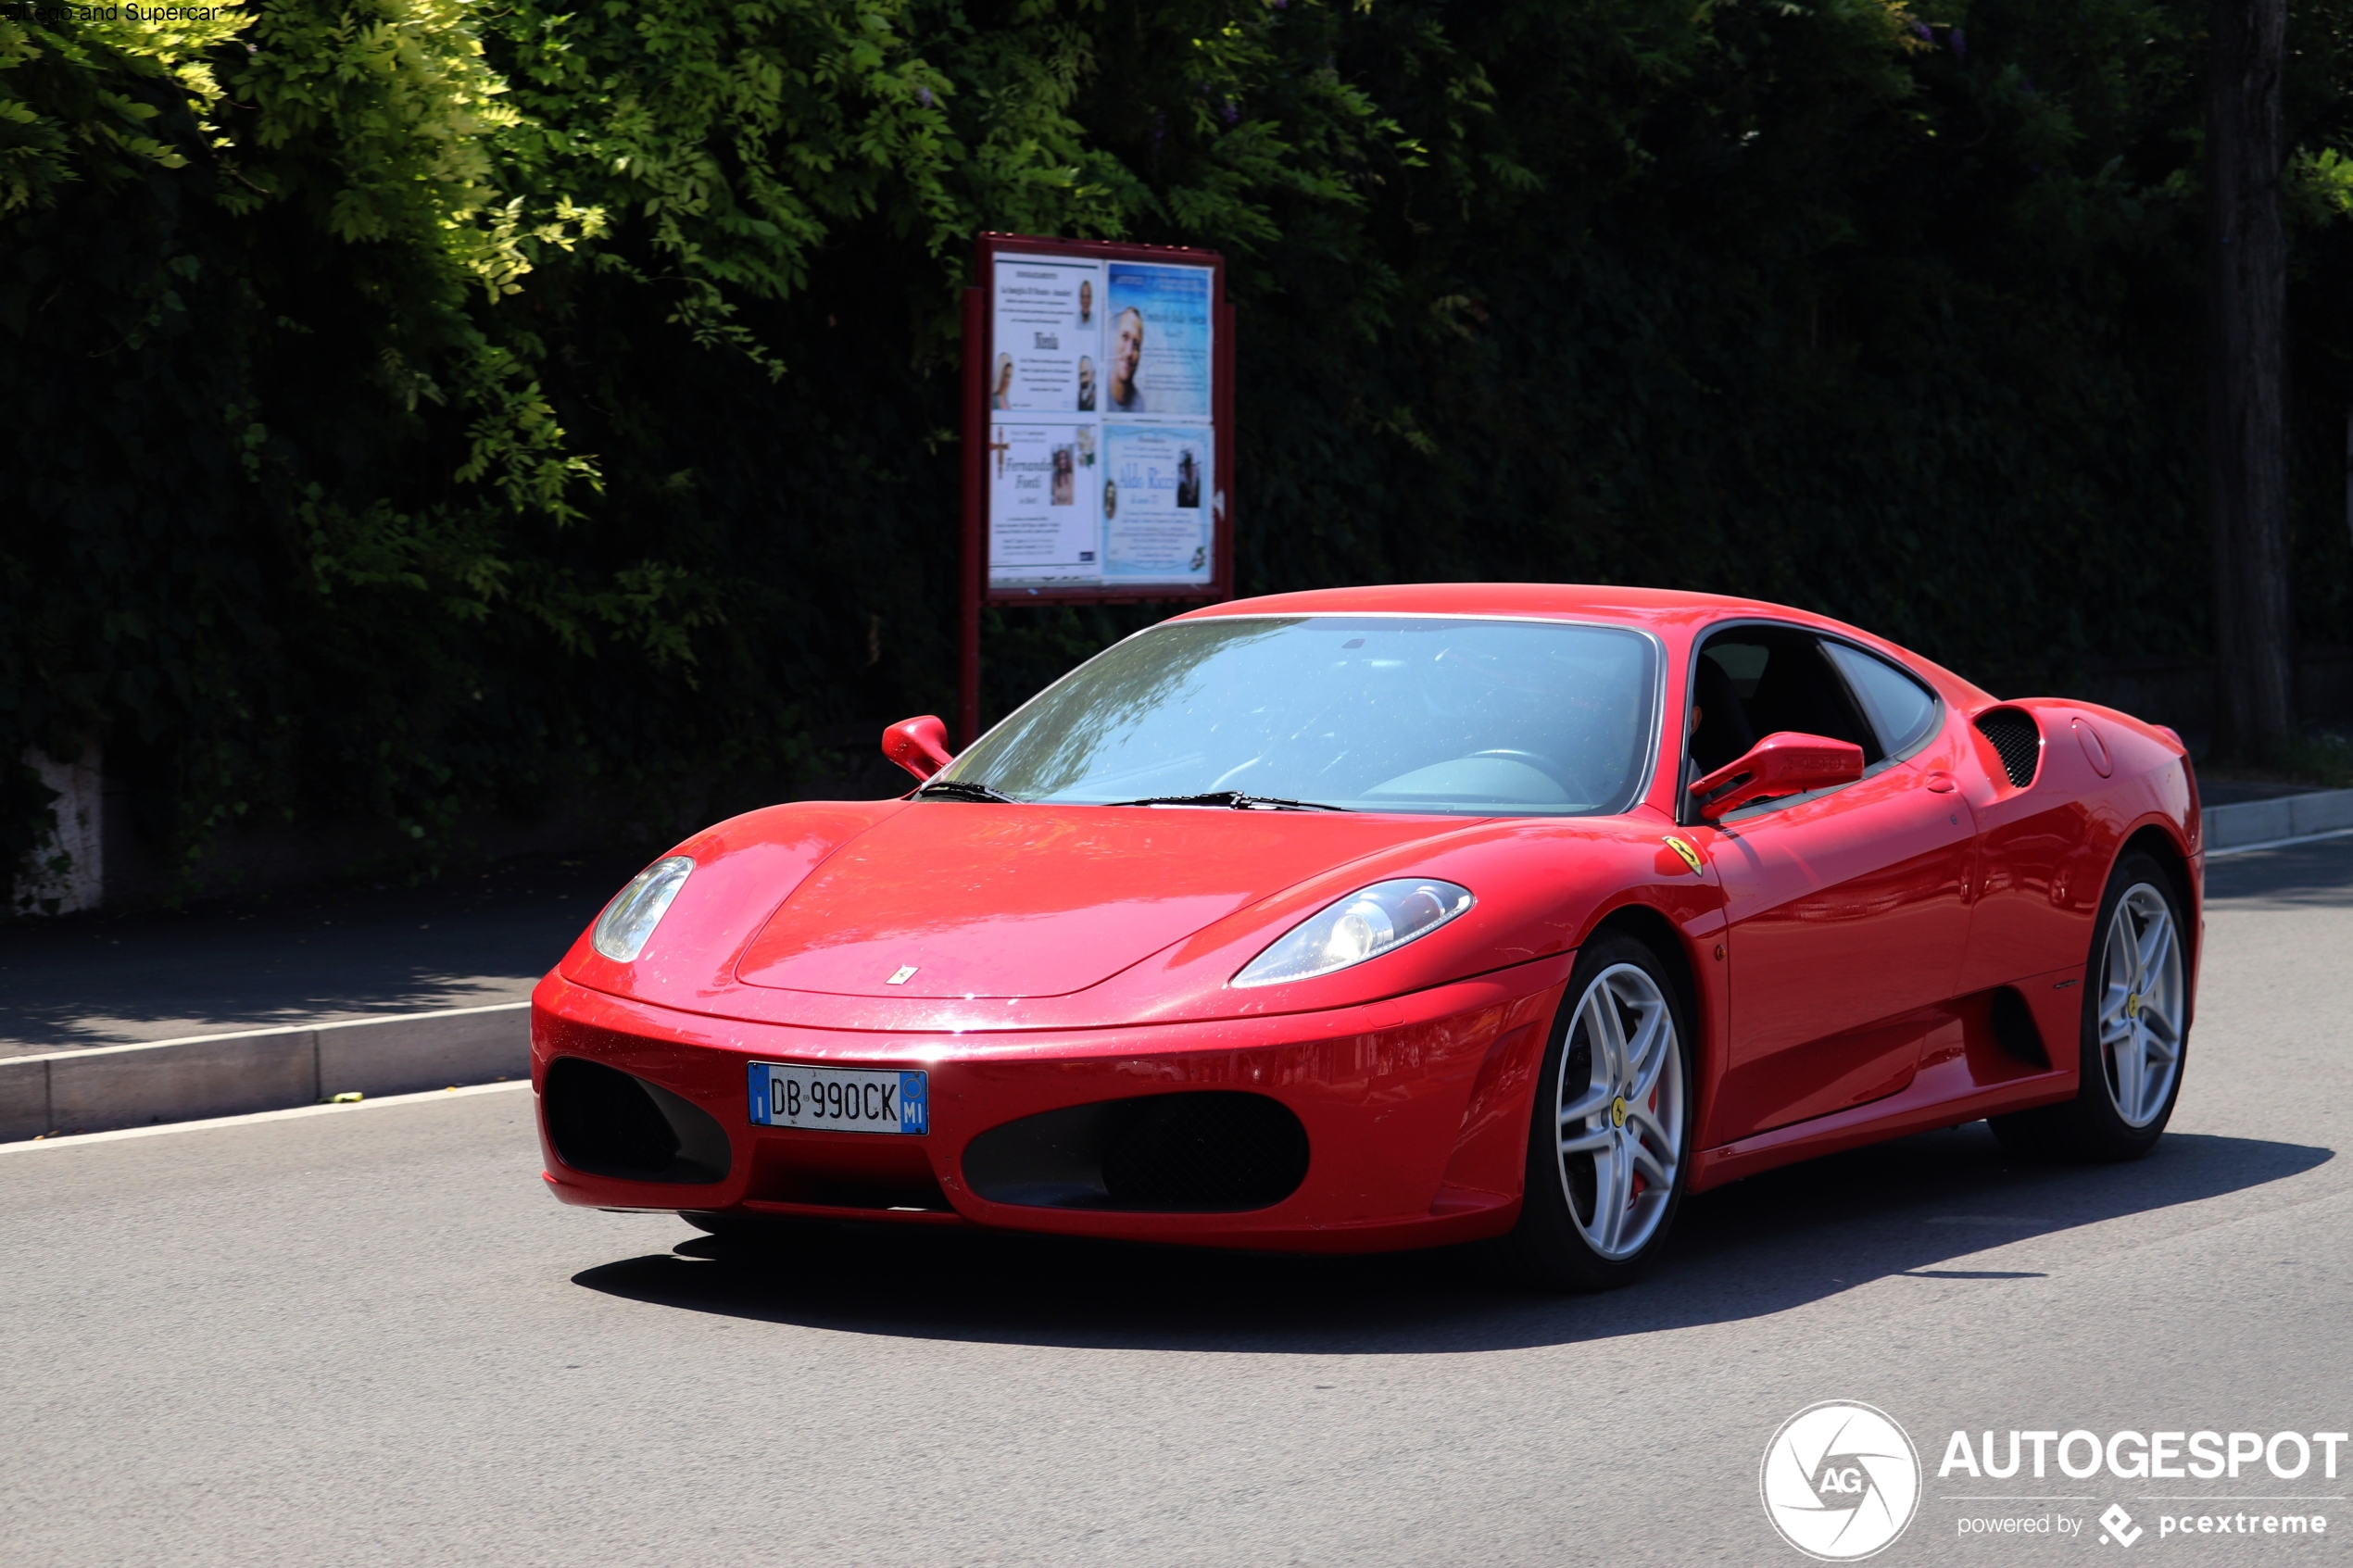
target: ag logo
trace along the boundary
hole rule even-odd
[[[1768,1517],[1783,1538],[1806,1555],[1825,1562],[1853,1562],[1873,1555],[1895,1540],[1913,1519],[1920,1492],[1920,1467],[1915,1449],[1900,1426],[1874,1406],[1828,1400],[1802,1411],[1783,1424],[1768,1446],[1760,1469],[1760,1492]]]

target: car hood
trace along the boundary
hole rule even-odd
[[[1428,819],[1221,809],[1067,808],[928,801],[896,813],[844,846],[802,880],[740,953],[735,977],[749,986],[843,996],[939,999],[1058,997],[1083,990],[1270,896],[1342,863],[1451,829]]]

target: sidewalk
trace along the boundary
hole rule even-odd
[[[610,897],[640,867],[635,855],[528,859],[423,887],[368,886],[321,894],[226,902],[183,912],[110,917],[102,914],[0,926],[0,1141],[290,1107],[346,1091],[378,1095],[494,1080],[528,1072],[527,995]]]
[[[634,856],[530,858],[422,887],[362,887],[121,917],[101,914],[0,925],[0,1060],[63,1050],[522,1001],[604,903],[640,868]]]

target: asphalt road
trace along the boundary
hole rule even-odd
[[[2202,1006],[2181,1109],[2158,1154],[2130,1168],[2051,1169],[2006,1160],[1981,1124],[1763,1177],[1691,1203],[1670,1263],[1645,1286],[1606,1298],[1546,1300],[1514,1292],[1458,1253],[1333,1261],[1239,1258],[945,1235],[838,1233],[762,1263],[720,1255],[675,1219],[565,1210],[540,1192],[522,1092],[0,1154],[0,1562],[720,1564],[1804,1563],[1770,1529],[1758,1497],[1759,1458],[1785,1417],[1828,1398],[1870,1401],[1906,1426],[1926,1466],[1918,1518],[1877,1562],[2000,1563],[2105,1552],[2095,1515],[2118,1502],[2135,1517],[2131,1560],[2323,1563],[2353,1550],[2353,1481],[2243,1474],[2237,1483],[1938,1478],[1952,1430],[2345,1430],[2353,1426],[2353,1168],[2334,1156],[2353,1104],[2344,997],[2353,984],[2353,840],[2217,862]],[[2324,1516],[2325,1537],[2159,1535],[2160,1513]],[[2053,1518],[2081,1533],[1962,1538],[1969,1517]]]

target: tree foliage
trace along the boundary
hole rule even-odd
[[[507,0],[244,0],[198,19],[0,20],[0,757],[104,740],[156,843],[190,854],[240,816],[369,821],[436,855],[472,814],[592,798],[658,822],[782,787],[831,724],[944,706],[952,682],[956,303],[979,229],[1213,245],[1229,256],[1242,365],[1238,493],[1243,588],[1470,577],[1645,582],[1755,593],[1841,613],[1994,680],[2060,680],[2090,658],[2195,653],[2203,644],[2199,173],[2203,8],[2181,0],[682,0],[663,6]],[[2353,199],[2353,6],[2300,6],[2293,44],[2299,612],[2315,640],[2342,638],[2350,577],[2339,463],[2353,335],[2341,288]],[[1009,615],[991,623],[989,704],[998,709],[1150,611]],[[18,850],[40,813],[19,775],[0,808]]]

